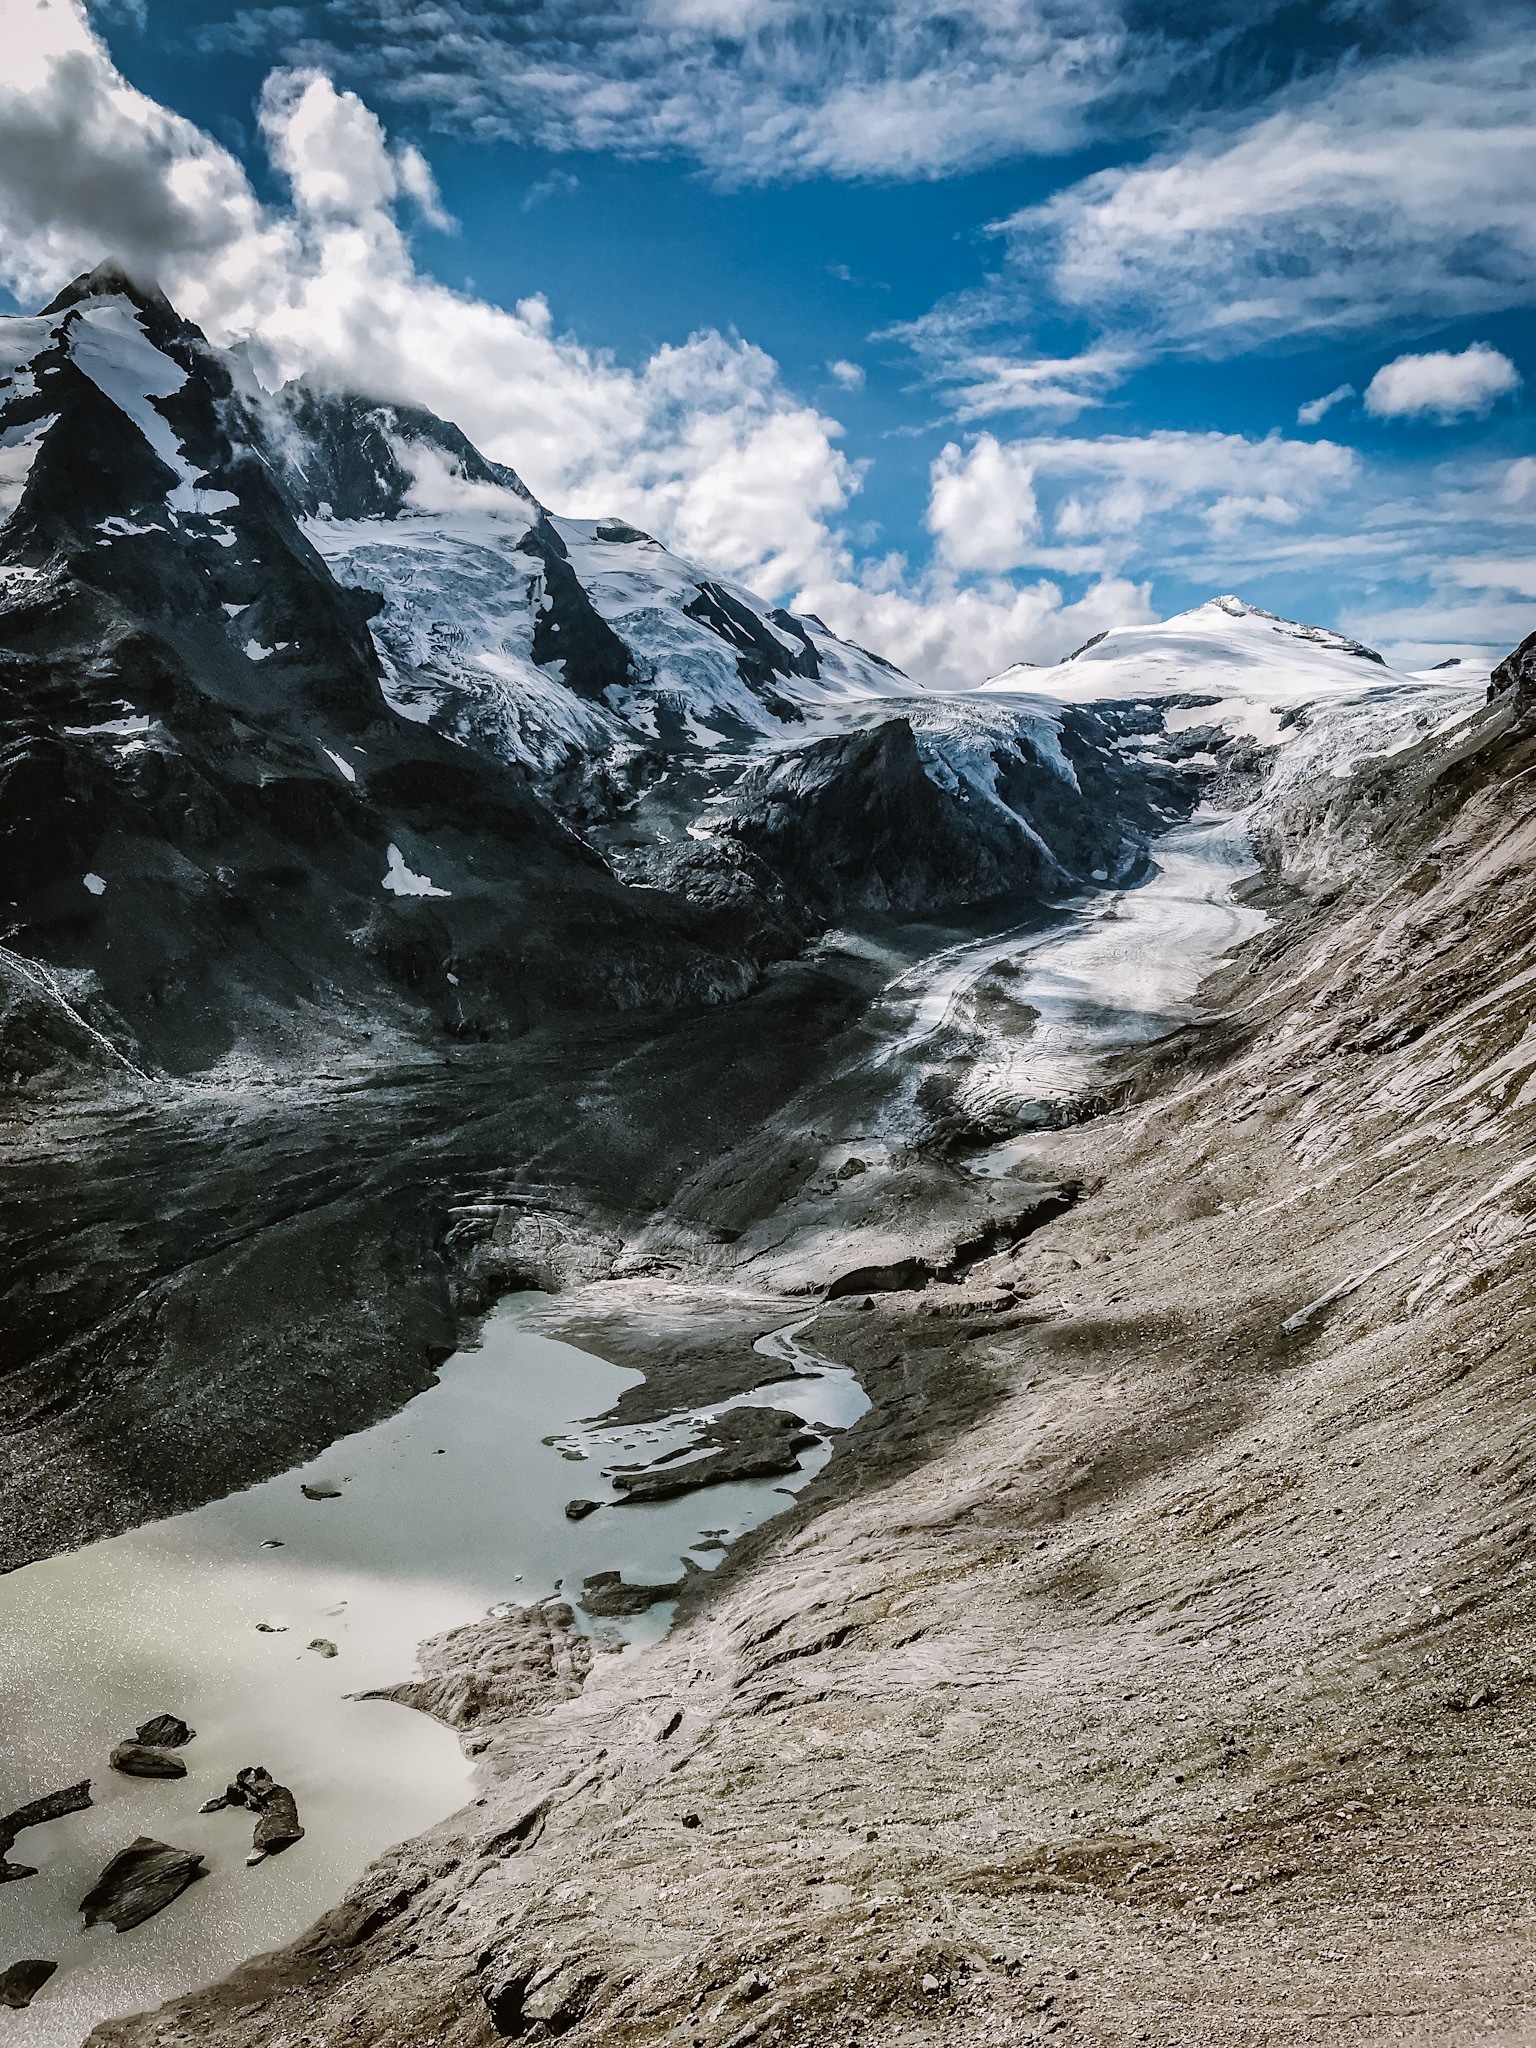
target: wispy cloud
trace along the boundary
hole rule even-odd
[[[1132,373],[1166,354],[1221,358],[1283,341],[1316,340],[1536,302],[1536,216],[1525,197],[1536,185],[1536,47],[1504,17],[1488,16],[1476,38],[1428,53],[1343,63],[1328,77],[1290,82],[1259,107],[1189,123],[1180,145],[1134,167],[1100,171],[990,226],[1007,250],[996,273],[885,334],[906,344],[949,418],[964,426],[1016,415],[1062,428],[1106,401]],[[1519,381],[1505,357],[1476,348],[1454,358],[1406,357],[1377,373],[1365,403],[1375,416],[1470,417],[1485,411]],[[1357,393],[1344,382],[1299,407],[1297,424],[1312,428]],[[1088,333],[1072,353],[1038,346],[1040,332]]]
[[[1076,145],[1094,108],[1138,81],[1149,95],[1167,86],[1184,54],[1165,30],[1129,28],[1122,0],[962,0],[938,13],[922,0],[869,0],[836,10],[802,0],[657,0],[645,7],[615,8],[604,0],[538,0],[511,10],[491,0],[336,0],[315,22],[326,34],[340,20],[354,31],[328,58],[392,100],[427,108],[435,120],[479,135],[498,134],[546,148],[691,157],[728,182],[767,182],[810,176],[930,176],[1021,152],[1049,154]]]
[[[1096,322],[1103,347],[1220,357],[1280,339],[1342,335],[1529,304],[1536,295],[1536,215],[1527,196],[1536,186],[1536,58],[1526,25],[1490,16],[1476,40],[1441,52],[1340,66],[1329,78],[1286,87],[1262,108],[1193,124],[1181,144],[1138,166],[1101,171],[996,224],[1009,256],[997,278],[934,309],[952,339],[1030,331],[1048,312]]]
[[[1341,383],[1329,392],[1302,404],[1297,411],[1297,423],[1306,426],[1317,425],[1336,406],[1356,395],[1354,385],[1347,383]]]
[[[580,189],[580,178],[572,173],[557,170],[536,181],[527,188],[520,205],[520,211],[525,214],[532,212],[539,206],[552,199],[573,194]]]

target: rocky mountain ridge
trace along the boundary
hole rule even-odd
[[[885,661],[684,562],[623,522],[559,520],[453,427],[423,412],[300,387],[265,395],[154,292],[108,266],[76,281],[39,317],[0,322],[0,852],[10,887],[0,957],[12,1076],[88,1051],[146,1070],[201,1072],[225,1060],[301,1060],[314,1048],[509,1038],[560,1010],[669,1009],[733,998],[839,918],[940,918],[1050,901],[1134,874],[1150,837],[1198,802],[1204,782],[1161,718],[1129,703],[947,698],[915,688]]]

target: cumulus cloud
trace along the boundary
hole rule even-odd
[[[786,392],[770,357],[747,343],[700,332],[631,370],[555,331],[548,305],[534,296],[510,311],[447,289],[418,270],[397,212],[402,201],[442,221],[429,168],[415,151],[394,149],[365,103],[313,70],[276,72],[263,93],[259,122],[271,157],[292,193],[286,208],[262,207],[238,163],[200,131],[126,85],[71,0],[0,0],[16,57],[0,90],[0,273],[19,295],[41,296],[109,252],[163,287],[219,343],[243,342],[269,384],[302,374],[384,398],[423,404],[455,420],[491,455],[514,464],[544,499],[576,514],[618,513],[780,597],[830,557],[829,525],[857,487],[857,472],[837,447],[837,424]]]
[[[1381,418],[1431,416],[1443,422],[1470,415],[1484,416],[1498,399],[1513,392],[1521,382],[1514,365],[1506,356],[1486,344],[1476,343],[1459,353],[1439,352],[1401,356],[1377,371],[1367,388],[1364,401],[1368,413]]]
[[[1044,665],[1060,659],[1090,636],[1116,625],[1146,623],[1157,616],[1150,602],[1150,585],[1112,577],[1097,579],[1078,600],[1068,602],[1060,585],[1045,577],[1022,587],[999,578],[963,588],[938,576],[923,579],[916,585],[884,582],[877,576],[865,583],[836,577],[807,585],[802,604],[850,639],[881,651],[914,678],[934,687],[968,689],[1022,660]]]
[[[865,383],[865,373],[861,365],[846,359],[838,359],[829,362],[827,366],[828,372],[839,385],[845,389],[853,391],[862,389]]]
[[[1141,547],[1149,523],[1157,522],[1159,547],[1166,561],[1192,531],[1205,540],[1230,541],[1250,528],[1295,525],[1303,513],[1332,500],[1360,468],[1356,454],[1333,443],[1164,430],[1141,436],[1035,437],[1004,443],[984,432],[964,451],[951,443],[935,462],[928,520],[942,560],[954,570],[999,571],[1037,565],[1068,573],[1118,573]]]

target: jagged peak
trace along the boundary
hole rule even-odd
[[[48,317],[65,312],[71,307],[94,298],[121,296],[127,298],[142,311],[155,311],[181,324],[173,306],[153,279],[135,278],[117,259],[104,259],[88,272],[82,273],[65,286],[48,306],[42,309],[42,317]]]

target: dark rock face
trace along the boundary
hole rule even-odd
[[[729,1480],[782,1476],[797,1470],[800,1452],[820,1441],[802,1419],[782,1409],[745,1405],[727,1410],[706,1426],[689,1452],[672,1454],[686,1463],[661,1462],[644,1468],[615,1468],[607,1476],[624,1497],[624,1504],[663,1500]],[[706,1448],[704,1457],[692,1456],[693,1449]]]
[[[793,897],[823,919],[854,912],[904,912],[987,900],[1009,893],[1026,872],[1029,883],[1044,881],[1045,863],[998,819],[962,820],[950,799],[926,776],[911,725],[897,717],[868,732],[820,740],[744,777],[726,831],[782,880]]]
[[[1197,790],[1171,763],[1129,766],[1113,755],[1113,740],[1147,721],[1130,706],[1064,712],[1048,753],[1043,750],[1040,715],[995,713],[982,731],[915,730],[912,716],[895,716],[870,730],[815,741],[746,772],[734,791],[718,836],[684,859],[723,873],[743,850],[776,884],[782,914],[818,923],[862,914],[925,915],[1011,900],[1038,901],[1065,894],[1093,880],[1126,880],[1141,862],[1149,836],[1190,810]]]
[[[17,1962],[0,1973],[0,2004],[13,2010],[22,2010],[29,2006],[32,2000],[57,1970],[58,1964],[50,1960],[32,1959]]]
[[[160,1912],[205,1873],[202,1853],[179,1849],[142,1835],[109,1862],[95,1885],[79,1905],[88,1927],[108,1921],[122,1933]]]
[[[0,1884],[36,1875],[35,1867],[11,1863],[6,1859],[18,1835],[27,1829],[84,1809],[92,1804],[90,1794],[91,1780],[86,1780],[44,1795],[0,1818]]]
[[[162,299],[105,270],[77,282],[52,309],[52,338],[0,393],[0,431],[36,434],[33,463],[0,543],[0,862],[14,891],[5,942],[45,969],[80,1019],[152,1066],[195,1071],[244,1041],[286,1047],[319,1033],[349,1039],[390,1020],[414,1033],[510,1037],[543,1010],[714,999],[743,992],[755,972],[728,938],[679,903],[628,893],[532,791],[522,770],[403,718],[385,701],[368,621],[378,601],[337,581],[306,538],[262,420],[246,406],[222,357]],[[348,504],[388,503],[399,486],[375,451],[368,419],[328,419],[323,482]],[[562,559],[551,536],[547,574]]]
[[[470,483],[493,484],[524,497],[535,514],[543,510],[515,472],[482,456],[457,427],[420,408],[375,403],[359,395],[331,393],[301,383],[286,388],[277,403],[264,406],[261,413],[272,455],[290,497],[307,516],[331,516],[346,521],[397,517],[415,480],[400,453],[417,451],[440,460],[453,475]]]
[[[187,1774],[187,1764],[170,1750],[140,1742],[123,1742],[114,1747],[109,1760],[112,1768],[124,1774],[144,1778],[184,1778]]]
[[[1491,673],[1487,700],[1491,703],[1503,696],[1510,696],[1519,709],[1525,710],[1536,704],[1536,632],[1520,643]]]

